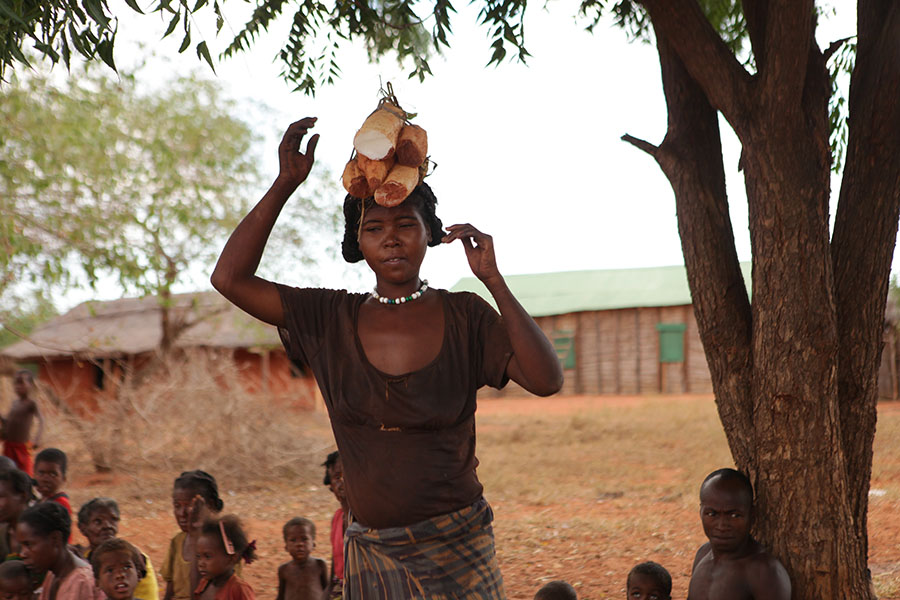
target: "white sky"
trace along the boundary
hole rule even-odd
[[[353,134],[377,103],[380,81],[391,81],[400,102],[429,133],[429,150],[438,167],[428,181],[439,199],[438,214],[446,225],[466,221],[494,236],[500,270],[505,274],[683,264],[671,187],[651,157],[618,139],[626,132],[657,144],[665,133],[666,115],[655,48],[648,44],[628,43],[624,33],[610,24],[602,24],[590,35],[575,20],[577,1],[555,0],[545,9],[538,3],[527,9],[526,45],[532,55],[527,65],[511,62],[485,69],[491,53],[486,29],[477,27],[475,8],[458,2],[450,51],[429,61],[434,75],[422,83],[409,79],[392,58],[370,66],[362,46],[346,48],[339,57],[343,75],[335,85],[322,87],[314,99],[295,92],[279,78],[280,64],[272,61],[287,35],[285,19],[261,36],[251,51],[217,65],[219,79],[234,96],[273,107],[280,116],[256,124],[267,137],[265,171],[267,180],[277,175],[276,148],[282,130],[293,120],[306,116],[319,116],[317,162],[329,166],[337,179],[351,151]],[[156,69],[209,69],[198,63],[192,48],[178,57],[179,31],[159,43],[164,26],[156,17],[138,17],[118,0],[111,7],[121,18],[116,59],[123,65],[135,54],[134,40],[143,40],[173,62],[160,61]],[[729,129],[725,143],[725,162],[738,255],[744,261],[751,256],[742,176],[736,171],[739,149]],[[434,285],[446,288],[470,273],[460,244],[430,249],[421,273]],[[853,33],[855,15],[849,0],[840,0],[838,15],[819,26],[821,44]],[[324,263],[313,279],[332,287],[368,288],[370,276],[348,277],[344,266]],[[211,23],[197,23],[194,44],[203,33],[215,55],[230,38],[227,30],[242,25],[243,14],[232,14],[218,41]],[[310,283],[309,274],[299,271],[284,282],[302,285]],[[248,10],[246,3],[226,2],[225,8]],[[195,289],[208,288],[207,278],[198,275]],[[72,304],[87,298],[79,293],[69,295]],[[115,297],[117,292],[101,290],[102,297]]]

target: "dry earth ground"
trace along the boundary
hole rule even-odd
[[[697,512],[697,488],[705,473],[731,462],[711,396],[587,397],[486,400],[479,405],[478,434],[479,475],[494,509],[498,553],[510,599],[530,600],[543,581],[565,579],[576,585],[581,599],[624,599],[625,574],[636,562],[653,559],[668,567],[674,578],[673,598],[684,599],[694,552],[703,539]],[[317,555],[328,557],[327,531],[335,501],[321,483],[321,470],[310,463],[293,480],[271,480],[263,463],[241,475],[219,477],[227,511],[244,517],[252,537],[257,539],[261,559],[243,571],[262,600],[275,598],[277,565],[285,560],[280,531],[282,523],[296,514],[311,517],[319,527]],[[217,472],[216,460],[206,458],[201,464],[148,467],[103,475],[92,474],[84,451],[74,450],[68,489],[74,507],[99,494],[118,498],[123,512],[122,534],[139,544],[159,567],[169,539],[177,530],[170,511],[170,483],[182,466]],[[881,599],[900,597],[900,403],[880,404],[870,511],[870,563]],[[321,441],[316,450],[323,458],[331,439],[323,414],[291,416],[305,423],[305,438]],[[64,438],[46,440],[66,448]],[[255,464],[253,456],[245,456],[247,464]]]

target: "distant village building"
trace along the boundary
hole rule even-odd
[[[647,268],[579,271],[505,276],[506,281],[513,293],[553,343],[564,368],[565,380],[562,394],[657,394],[712,393],[711,378],[699,334],[684,265]],[[883,397],[897,399],[897,337],[889,326],[885,340],[891,342],[884,351],[879,391]],[[452,290],[475,292],[493,304],[490,294],[475,277],[459,280]],[[503,390],[485,392],[485,397],[520,394],[522,389],[511,383]],[[750,285],[750,263],[741,263],[745,282]]]
[[[712,393],[711,379],[695,319],[684,266],[584,271],[506,276],[509,287],[553,343],[564,369],[565,381],[561,394],[663,394]],[[71,406],[91,406],[109,384],[105,379],[125,366],[137,367],[149,361],[161,341],[158,299],[149,297],[102,302],[87,302],[43,325],[26,340],[0,350],[0,358],[37,366],[40,380]],[[189,356],[197,352],[232,362],[246,391],[312,408],[317,386],[309,372],[298,372],[286,357],[275,328],[248,316],[214,292],[176,295],[173,300],[180,316],[197,322],[178,337],[174,347]],[[898,399],[900,348],[897,333],[898,311],[889,302],[879,384],[881,397]],[[452,290],[475,292],[493,304],[490,294],[475,277],[461,279]],[[482,397],[512,396],[526,393],[512,382],[503,390],[482,389]],[[750,282],[750,264],[742,264],[745,281]]]
[[[160,301],[154,297],[85,302],[40,327],[24,340],[0,350],[0,356],[37,368],[39,381],[72,408],[93,406],[127,368],[138,369],[151,361],[161,342]],[[297,405],[312,408],[315,396],[315,382],[308,373],[298,372],[286,357],[276,329],[253,318],[231,304],[215,291],[172,296],[172,314],[190,325],[175,338],[174,349],[184,361],[201,352],[206,356],[233,362],[238,380],[247,392],[259,393]]]

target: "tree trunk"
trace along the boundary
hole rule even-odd
[[[755,535],[781,560],[791,574],[795,600],[834,598],[874,599],[867,571],[866,515],[875,422],[875,406],[888,278],[900,207],[900,81],[900,15],[896,3],[874,0],[860,2],[859,56],[851,93],[850,143],[833,241],[829,240],[830,159],[827,116],[828,78],[824,58],[813,40],[812,2],[777,3],[758,0],[744,0],[758,72],[750,76],[729,55],[693,0],[643,0],[655,27],[669,118],[667,135],[659,147],[625,136],[628,140],[654,156],[673,186],[689,284],[721,418],[737,466],[749,474],[757,490]],[[753,256],[753,307],[744,292],[727,210],[716,109],[722,110],[742,141]]]
[[[867,553],[867,510],[878,393],[877,379],[883,344],[885,311],[890,269],[897,232],[900,198],[900,98],[900,9],[896,2],[875,2],[863,0],[859,4],[857,59],[850,88],[847,159],[843,176],[832,242],[840,353],[838,380],[843,443],[851,492],[850,502],[858,535]]]

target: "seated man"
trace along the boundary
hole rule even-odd
[[[748,477],[733,469],[720,469],[707,476],[700,488],[701,519],[704,531],[709,541],[701,546],[694,560],[689,588],[688,600],[762,600],[791,600],[791,584],[787,572],[780,562],[750,535],[753,513],[753,489]]]

